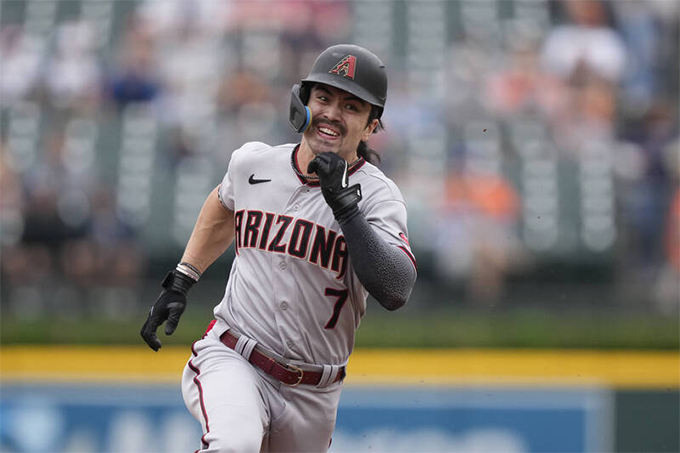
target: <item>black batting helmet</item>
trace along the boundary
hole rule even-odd
[[[308,76],[301,80],[301,86],[295,85],[292,90],[290,112],[290,124],[296,131],[301,132],[308,126],[311,118],[306,105],[309,99],[310,87],[315,83],[322,83],[346,91],[378,108],[377,119],[381,116],[386,101],[387,89],[387,78],[384,64],[375,54],[360,46],[348,44],[340,44],[329,47],[318,56]]]

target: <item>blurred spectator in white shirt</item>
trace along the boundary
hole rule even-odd
[[[6,107],[29,96],[35,88],[41,64],[41,47],[32,39],[23,33],[22,27],[15,25],[10,25],[3,28],[0,34],[0,59],[2,70],[2,77],[0,77],[0,100],[3,106]]]
[[[174,34],[176,30],[184,24],[188,18],[196,23],[199,28],[208,34],[222,34],[227,27],[233,6],[233,2],[229,0],[143,0],[137,10],[138,16],[145,24],[148,31],[156,38],[161,39]]]
[[[550,31],[542,49],[541,62],[544,72],[555,77],[565,91],[566,102],[550,116],[553,138],[560,149],[572,157],[577,156],[594,143],[611,144],[616,140],[615,122],[617,113],[617,96],[626,68],[627,50],[621,37],[609,23],[610,16],[605,3],[598,0],[569,1],[563,0],[560,4],[567,16],[567,23],[556,27]]]
[[[621,79],[626,63],[626,49],[623,41],[617,32],[607,24],[607,17],[604,4],[597,0],[582,0],[576,1],[562,0],[562,4],[567,14],[570,23],[558,26],[551,31],[547,39],[543,50],[542,61],[544,68],[549,72],[557,75],[567,81],[578,76],[579,72],[585,69],[611,82],[616,82]]]
[[[202,29],[195,16],[187,15],[177,28],[156,46],[156,54],[160,60],[159,71],[163,86],[162,96],[164,121],[170,126],[179,126],[193,128],[200,127],[216,117],[217,111],[217,97],[219,84],[224,76],[226,60],[230,58],[228,52],[224,47],[220,36]]]
[[[57,34],[57,47],[54,54],[48,63],[47,71],[44,75],[46,88],[56,108],[83,110],[96,107],[100,94],[101,72],[94,49],[94,31],[89,23],[80,21],[64,22],[59,28]]]

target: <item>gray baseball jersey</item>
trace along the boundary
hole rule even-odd
[[[235,257],[224,297],[213,311],[217,320],[258,341],[261,345],[289,358],[307,363],[339,365],[345,364],[353,349],[355,332],[366,310],[367,292],[354,273],[342,231],[320,192],[319,184],[302,178],[296,160],[297,148],[295,144],[271,146],[257,141],[246,144],[232,154],[229,166],[218,192],[222,204],[235,214]],[[382,238],[402,250],[416,266],[407,238],[407,213],[403,198],[397,186],[376,167],[360,158],[349,169],[349,185],[360,183],[363,197],[358,206],[368,221]]]

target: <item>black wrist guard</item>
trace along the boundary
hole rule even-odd
[[[360,212],[357,206],[358,202],[362,199],[361,188],[359,184],[354,185],[332,193],[326,191],[322,191],[327,203],[331,208],[336,219],[341,225],[348,221]]]
[[[161,285],[165,290],[170,291],[174,291],[187,296],[188,292],[191,288],[196,282],[189,277],[176,270],[173,270],[168,272],[168,273],[162,282]]]

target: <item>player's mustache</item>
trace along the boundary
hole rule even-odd
[[[344,127],[341,123],[332,121],[325,119],[317,119],[315,120],[314,121],[314,126],[317,127],[321,124],[327,124],[335,128],[339,131],[341,135],[345,135],[346,131]]]

